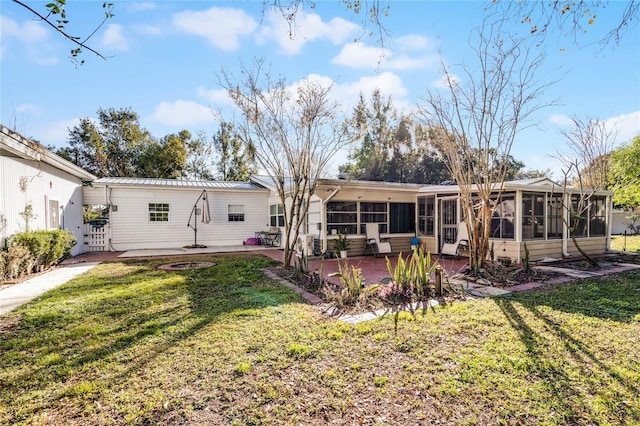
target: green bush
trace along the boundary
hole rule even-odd
[[[32,271],[36,261],[27,248],[19,244],[10,245],[6,251],[0,252],[0,280],[14,280],[26,275]]]
[[[32,272],[37,268],[46,269],[71,256],[71,250],[76,243],[76,240],[71,232],[63,230],[53,230],[49,231],[39,230],[37,231],[29,231],[13,235],[10,239],[8,249],[0,254],[0,276],[4,279],[15,279]]]

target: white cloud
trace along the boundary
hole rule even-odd
[[[9,36],[14,37],[25,43],[41,42],[48,37],[48,30],[39,22],[30,20],[26,21],[22,25],[11,19],[0,15],[0,33],[3,38]]]
[[[429,41],[426,37],[418,35],[408,35],[406,36],[402,36],[394,40],[394,44],[399,48],[403,50],[423,50],[429,47]]]
[[[290,27],[288,22],[276,11],[272,10],[267,15],[265,19],[267,23],[262,29],[258,38],[258,42],[263,43],[267,40],[274,40],[286,54],[291,55],[300,53],[304,45],[308,42],[323,39],[329,40],[335,45],[339,44],[353,37],[361,28],[357,25],[341,18],[334,18],[330,21],[324,22],[318,14],[308,14],[300,10],[297,13],[294,25]]]
[[[400,110],[405,110],[411,107],[404,99],[408,94],[408,90],[403,84],[401,79],[395,74],[391,72],[384,72],[379,75],[373,76],[363,77],[358,80],[349,83],[339,84],[329,77],[316,74],[310,74],[304,79],[318,83],[324,87],[332,86],[331,95],[336,102],[338,102],[346,113],[350,113],[350,110],[358,103],[360,92],[368,99],[374,90],[379,89],[383,96],[391,96],[393,105]],[[302,83],[297,82],[289,86],[294,89]]]
[[[614,117],[607,118],[602,120],[609,131],[616,132],[616,141],[620,143],[628,141],[640,133],[640,111],[635,111],[628,114],[624,114]],[[549,117],[548,120],[553,123],[563,127],[570,126],[573,124],[572,118],[568,116],[560,114],[554,114]]]
[[[219,104],[228,104],[232,102],[228,95],[227,90],[223,89],[207,89],[201,86],[197,90],[197,95],[204,98],[214,103]]]
[[[617,132],[616,143],[625,143],[631,141],[635,136],[640,135],[640,111],[636,111],[628,114],[623,114],[616,117],[612,117],[605,120],[605,124],[609,130],[614,130]]]
[[[49,54],[54,47],[48,42],[50,31],[39,22],[30,20],[21,24],[5,16],[0,15],[0,60],[5,60],[10,52],[14,52],[23,51],[32,62],[39,64],[48,65],[58,63],[58,56]],[[15,41],[21,44],[18,49],[11,43]]]
[[[174,102],[161,102],[155,109],[149,119],[166,125],[179,127],[205,124],[215,122],[216,120],[212,111],[209,107],[190,101],[178,100]]]
[[[15,108],[15,112],[18,113],[23,113],[32,111],[35,112],[40,112],[40,108],[34,105],[27,103],[22,103]]]
[[[135,30],[135,31],[141,34],[154,35],[159,35],[162,33],[162,29],[160,26],[156,26],[148,24],[136,24],[131,27]]]
[[[121,51],[128,51],[128,43],[126,38],[124,35],[124,29],[121,25],[117,24],[112,24],[107,27],[104,33],[101,40],[100,44],[106,48]]]
[[[331,60],[333,64],[346,66],[351,68],[368,69],[372,68],[402,70],[413,69],[424,69],[437,62],[438,58],[433,55],[424,55],[419,57],[413,58],[406,55],[395,55],[392,51],[378,47],[366,46],[361,42],[345,44],[340,53]]]
[[[239,47],[239,37],[249,35],[254,32],[257,27],[256,21],[244,11],[239,9],[213,7],[204,11],[184,11],[173,15],[173,25],[177,28],[186,33],[204,37],[212,45],[219,49],[231,51]]]
[[[548,120],[552,123],[556,124],[560,126],[567,126],[572,124],[573,122],[570,117],[562,114],[554,114],[550,116],[549,116]]]
[[[80,118],[72,118],[72,119],[52,121],[44,124],[44,125],[34,128],[29,134],[43,144],[46,145],[62,146],[66,144],[69,136],[69,129],[70,129],[80,124]]]
[[[157,9],[155,3],[151,2],[130,2],[132,3],[127,3],[127,9],[132,12],[145,11]]]

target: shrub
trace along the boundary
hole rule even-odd
[[[328,284],[324,290],[327,300],[339,307],[353,307],[359,305],[369,305],[376,296],[377,286],[364,287],[364,278],[361,269],[347,263],[338,262],[339,272],[330,274],[329,277],[338,277],[342,284],[336,289],[332,289]]]
[[[7,280],[16,279],[33,272],[35,269],[51,267],[71,255],[71,250],[77,242],[71,232],[63,230],[41,231],[29,231],[12,236],[8,244],[8,249],[0,254],[0,278]]]
[[[30,273],[36,263],[28,248],[18,244],[12,244],[6,251],[0,252],[0,276],[1,280],[14,280]]]
[[[71,253],[71,249],[75,246],[76,240],[71,232],[63,230],[53,230],[49,231],[41,230],[16,234],[13,239],[13,243],[21,245],[27,248],[36,261],[36,266],[40,266],[48,268],[66,258],[70,257]]]
[[[431,282],[430,277],[435,272],[438,265],[437,260],[432,260],[430,253],[425,253],[420,249],[410,256],[408,261],[404,259],[401,252],[398,257],[397,264],[393,267],[388,257],[386,259],[387,268],[391,277],[391,281],[389,284],[382,286],[378,289],[378,295],[384,299],[393,302],[407,302],[411,300],[420,300],[429,295]]]

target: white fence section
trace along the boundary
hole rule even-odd
[[[109,245],[111,229],[110,225],[96,226],[86,223],[88,224],[84,224],[84,243],[86,252],[92,252],[109,251]]]

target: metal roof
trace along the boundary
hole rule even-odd
[[[0,152],[3,155],[10,155],[31,160],[41,161],[80,179],[88,181],[95,179],[96,176],[67,160],[44,148],[40,143],[34,142],[18,133],[11,130],[5,126],[0,124]]]
[[[213,181],[199,181],[193,180],[171,179],[141,178],[107,177],[100,178],[92,182],[93,185],[114,185],[137,186],[149,186],[179,188],[214,189],[243,190],[259,190],[266,189],[262,186],[252,182]]]

